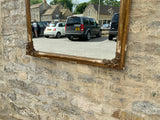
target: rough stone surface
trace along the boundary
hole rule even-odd
[[[30,93],[35,95],[39,95],[40,93],[37,87],[33,84],[28,84],[23,81],[15,80],[9,80],[9,82],[10,86],[14,88],[18,88]]]
[[[93,113],[95,112],[101,114],[103,110],[102,108],[102,104],[97,104],[93,102],[91,102],[86,98],[82,96],[74,96],[71,101],[71,104],[74,106],[76,106],[86,112],[92,113],[91,112]],[[94,110],[94,112],[92,111]]]
[[[133,112],[126,111],[122,111],[118,110],[119,111],[115,111],[112,116],[121,120],[146,120],[142,117],[141,116],[141,115],[133,113]]]
[[[132,0],[129,25],[129,29],[127,45],[127,50],[125,60],[125,70],[117,70],[81,64],[41,58],[26,55],[26,46],[28,41],[27,37],[26,10],[25,0],[0,0],[0,120],[119,120],[160,120],[160,50],[160,0]]]
[[[160,107],[154,104],[149,102],[150,101],[137,101],[133,103],[132,108],[133,110],[137,112],[141,112],[148,115],[160,115]]]
[[[53,76],[54,74],[56,78],[61,79],[67,81],[72,81],[73,79],[72,75],[68,72],[66,71],[60,71],[56,70],[54,71],[53,72]]]
[[[80,80],[85,83],[91,83],[96,82],[94,78],[90,76],[82,75],[81,75],[77,78]]]

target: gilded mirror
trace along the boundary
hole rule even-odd
[[[63,6],[58,6],[61,11],[55,12],[57,11],[53,11],[53,6],[48,5],[46,9],[44,13],[43,11],[43,16],[39,17],[35,17],[37,18],[36,22],[40,20],[41,23],[45,21],[46,25],[44,30],[40,32],[44,35],[42,36],[37,38],[33,36],[32,24],[36,21],[33,21],[33,17],[41,13],[33,13],[37,10],[31,9],[38,6],[35,5],[33,6],[30,5],[30,0],[26,0],[26,17],[27,25],[28,39],[28,43],[26,49],[26,54],[29,55],[36,57],[40,57],[58,60],[68,61],[71,62],[91,65],[118,69],[124,69],[125,63],[125,56],[127,39],[129,22],[129,17],[131,0],[121,0],[120,3],[119,12],[118,10],[119,15],[118,28],[117,27],[118,31],[116,38],[111,41],[109,40],[111,36],[107,35],[109,36],[97,37],[95,33],[96,37],[92,37],[91,36],[89,40],[79,39],[71,39],[72,36],[67,36],[67,32],[66,28],[69,26],[66,21],[73,16],[76,18],[80,16],[72,15],[70,16],[69,11],[63,9]],[[65,23],[60,26],[66,32],[59,34],[65,36],[58,36],[58,34],[52,37],[48,36],[49,35],[44,32],[46,29],[54,31],[53,29],[49,29],[46,27],[53,27],[50,25],[56,25],[61,22],[61,23]],[[93,10],[85,9],[86,11],[87,12],[82,15],[90,18],[94,14]],[[98,14],[97,14],[98,21],[95,20],[95,26],[100,26],[100,24],[103,24],[107,22],[105,21],[100,21],[100,14]],[[112,14],[112,19],[115,14],[113,14],[113,8],[108,8],[106,11],[110,14]],[[98,13],[102,11],[105,13],[105,9],[101,9],[104,7],[99,5],[100,6],[97,6]],[[67,13],[66,18],[62,15],[64,11],[68,11],[65,13]],[[49,12],[53,15],[51,17],[47,16]],[[82,29],[87,25],[80,25],[80,29],[82,27]],[[58,21],[60,17],[62,17],[62,21]],[[94,24],[94,19],[92,23]],[[91,21],[93,20],[88,20]],[[58,29],[60,28],[55,28]]]

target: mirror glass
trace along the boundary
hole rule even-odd
[[[34,49],[37,51],[67,55],[90,58],[111,60],[111,59],[115,58],[116,52],[116,48],[118,32],[119,15],[120,1],[121,0],[117,0],[117,2],[110,3],[104,2],[104,3],[100,0],[96,3],[89,3],[89,0],[72,0],[72,7],[67,7],[65,3],[59,4],[54,2],[54,0],[43,0],[37,3],[33,0],[30,0],[30,14],[31,18],[30,18],[32,34],[32,38]],[[86,8],[82,12],[78,11],[78,7],[82,5]]]

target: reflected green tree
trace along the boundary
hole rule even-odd
[[[30,3],[31,5],[41,3],[43,1],[41,0],[30,0]]]
[[[75,10],[75,14],[82,14],[87,6],[88,6],[89,3],[85,2],[83,3],[81,3],[76,6]]]
[[[120,6],[120,0],[105,0],[105,2],[103,2],[107,5],[112,6]]]
[[[72,10],[73,5],[72,0],[53,0],[50,2],[50,5],[60,4],[59,3],[65,8],[69,8],[71,12]]]
[[[90,0],[89,2],[93,4],[99,4],[100,1],[100,4],[104,4],[104,0],[99,0],[101,1],[97,0]]]

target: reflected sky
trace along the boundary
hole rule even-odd
[[[77,4],[90,1],[91,0],[71,0],[74,2],[72,3],[77,3]],[[48,3],[53,0],[47,0]]]

